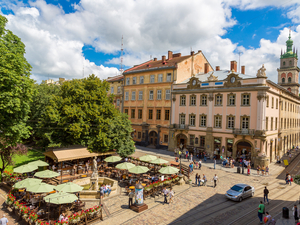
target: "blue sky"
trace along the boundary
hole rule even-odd
[[[109,76],[117,75],[120,62],[121,35],[124,35],[124,59],[125,69],[150,59],[150,55],[159,58],[169,50],[188,55],[191,47],[196,51],[200,48],[213,66],[220,65],[223,69],[228,69],[230,60],[238,60],[238,53],[241,52],[241,61],[250,75],[255,75],[261,64],[265,64],[270,78],[276,82],[277,76],[276,71],[279,61],[280,49],[284,47],[288,34],[289,26],[291,26],[294,44],[300,48],[300,16],[300,5],[297,0],[282,1],[234,0],[221,1],[217,0],[205,1],[191,0],[187,6],[185,1],[175,0],[171,1],[165,0],[159,4],[153,0],[122,0],[114,1],[104,0],[100,1],[94,0],[55,0],[17,1],[4,0],[0,5],[2,14],[6,16],[9,21],[7,27],[20,37],[26,46],[26,57],[33,68],[32,73],[35,80],[40,81],[49,77],[55,79],[62,77],[69,79],[82,77],[84,67],[84,76],[93,73],[104,79]]]

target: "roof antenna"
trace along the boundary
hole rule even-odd
[[[123,36],[122,34],[121,43],[121,48],[120,63],[120,69],[119,69],[121,76],[123,72]]]
[[[152,60],[152,55],[150,55],[150,60]]]
[[[240,56],[242,52],[237,53],[239,54],[239,73],[241,73],[241,72],[240,69],[241,71],[240,66]]]

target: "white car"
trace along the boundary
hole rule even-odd
[[[246,198],[254,196],[255,188],[251,186],[246,184],[236,184],[227,191],[225,195],[226,195],[227,198],[236,201],[241,201]]]

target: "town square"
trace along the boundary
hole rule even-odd
[[[118,1],[78,0],[59,1],[55,0],[5,0],[0,3],[0,146],[0,224],[40,225],[147,224],[162,224],[247,225],[258,224],[279,225],[300,224],[300,106],[298,54],[300,43],[300,4],[298,0],[282,1],[212,0],[170,1],[122,0]]]

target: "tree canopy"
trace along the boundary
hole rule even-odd
[[[76,79],[65,82],[61,85],[60,90],[56,95],[51,98],[50,103],[46,108],[38,125],[43,132],[43,138],[48,147],[59,147],[72,145],[76,144],[86,146],[93,152],[106,152],[115,148],[119,154],[123,156],[130,154],[134,151],[134,143],[131,136],[132,129],[127,116],[119,112],[112,103],[113,100],[112,96],[108,96],[109,85],[106,81],[102,81],[93,74],[87,78],[81,79]]]

